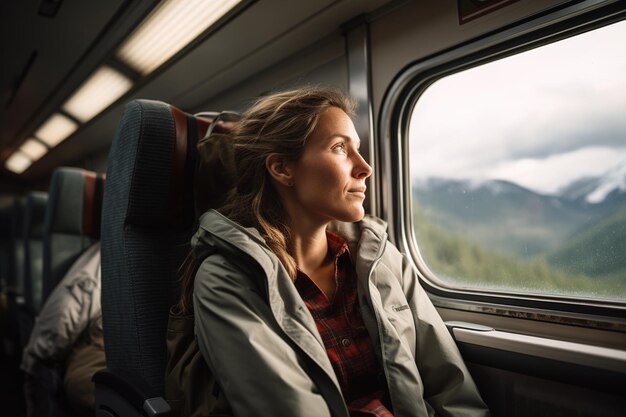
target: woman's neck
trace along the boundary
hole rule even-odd
[[[291,254],[294,258],[299,269],[307,275],[318,287],[326,296],[330,301],[333,298],[336,285],[334,277],[334,261],[329,253],[326,232],[326,225],[308,229],[292,229],[290,233],[290,248]]]
[[[328,255],[328,244],[325,230],[325,226],[313,229],[305,230],[299,230],[292,228],[290,232],[290,251],[300,269],[308,275],[321,267],[326,262]]]

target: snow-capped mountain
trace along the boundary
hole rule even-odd
[[[584,201],[586,196],[594,191],[600,178],[598,177],[584,177],[579,179],[578,179],[561,188],[557,193],[558,196],[570,201]]]
[[[539,193],[508,181],[496,180],[481,181],[440,178],[421,179],[413,184],[412,206],[418,234],[424,229],[422,238],[427,238],[434,228],[445,232],[451,249],[446,255],[455,256],[458,242],[470,241],[495,252],[520,258],[546,257],[547,262],[556,267],[577,273],[600,274],[617,273],[626,263],[621,262],[624,244],[622,231],[626,229],[626,160],[625,163],[613,168],[600,177],[578,179],[555,194],[549,195]],[[619,256],[608,257],[611,262],[598,262],[594,257],[598,252],[589,248],[600,248],[608,253],[619,253]],[[433,225],[420,229],[420,222],[426,225]]]
[[[579,201],[591,204],[600,204],[606,202],[609,198],[626,199],[626,160],[624,162],[612,168],[600,177],[588,177],[577,180],[566,186],[558,193],[560,197],[573,201]]]
[[[512,253],[524,253],[530,256],[545,251],[561,242],[577,230],[604,219],[622,209],[626,204],[626,163],[607,171],[602,177],[578,179],[555,195],[541,194],[509,181],[497,180],[480,181],[439,178],[423,179],[414,183],[414,209],[419,210],[442,227],[452,230],[461,230],[488,245]]]
[[[620,164],[613,167],[601,176],[579,178],[561,189],[554,195],[542,195],[542,197],[550,197],[579,203],[596,204],[606,203],[608,199],[626,200],[626,160]],[[414,189],[422,191],[445,191],[449,193],[460,192],[464,194],[480,192],[493,195],[504,194],[518,194],[537,193],[517,184],[502,180],[466,180],[431,177],[424,179],[419,179],[414,184]]]
[[[622,194],[626,193],[626,163],[624,163],[615,167],[599,178],[597,183],[593,190],[585,195],[585,201],[592,204],[597,204],[605,201],[608,196],[613,193]]]

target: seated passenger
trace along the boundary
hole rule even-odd
[[[28,412],[28,416],[52,415],[47,409],[58,406],[55,396],[61,394],[61,381],[56,379],[63,377],[63,390],[66,402],[76,415],[93,415],[95,407],[94,388],[91,378],[94,372],[105,367],[100,298],[101,289],[100,270],[100,243],[96,243],[84,252],[74,264],[48,297],[37,319],[28,343],[24,350],[21,367],[26,373],[25,392]],[[59,392],[50,392],[50,388],[59,390]]]
[[[202,377],[216,379],[211,391],[198,394],[211,398],[213,411],[238,416],[489,416],[486,408],[450,334],[420,284],[410,263],[387,238],[386,222],[364,214],[366,181],[373,171],[359,152],[360,141],[351,118],[353,109],[351,101],[335,90],[304,88],[263,97],[248,110],[230,135],[237,179],[225,205],[203,214],[183,271],[179,315],[193,314],[197,345],[208,367],[208,372],[186,373],[197,387]],[[169,345],[170,362],[172,357],[191,362],[176,353],[177,346]],[[205,192],[198,183],[197,193]]]

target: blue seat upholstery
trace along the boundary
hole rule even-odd
[[[24,223],[24,235],[25,239],[24,254],[24,293],[25,305],[33,319],[38,313],[41,308],[43,296],[43,227],[47,201],[48,197],[47,193],[41,192],[31,192],[26,197]]]
[[[14,272],[13,279],[9,285],[9,321],[18,324],[12,329],[11,346],[12,354],[19,359],[23,348],[27,342],[34,323],[35,318],[41,306],[42,271],[43,223],[47,194],[40,192],[32,192],[16,201],[14,208],[13,239]]]
[[[48,193],[49,197],[44,223],[43,234],[43,297],[44,301],[64,276],[72,265],[84,251],[100,239],[101,212],[104,186],[104,176],[91,171],[77,168],[62,167],[56,169],[53,174]]]
[[[7,325],[6,332],[3,343],[5,354],[12,359],[12,362],[19,363],[21,353],[20,346],[21,339],[19,322],[20,320],[20,310],[24,304],[24,270],[25,266],[24,257],[24,214],[26,202],[25,196],[15,200],[10,210],[10,230],[9,249],[10,275],[7,276],[6,286],[7,302]]]
[[[185,113],[163,102],[138,100],[128,103],[124,112],[110,151],[102,217],[102,306],[107,370],[95,374],[97,415],[141,415],[144,411],[151,415],[167,415],[170,407],[162,400],[166,355],[166,333],[169,308],[177,298],[176,273],[189,249],[189,243],[195,222],[195,217],[192,192],[197,140],[204,135],[209,122]]]
[[[6,327],[2,345],[7,359],[7,366],[3,366],[2,371],[11,382],[10,386],[2,386],[7,398],[14,398],[17,400],[2,414],[13,415],[22,415],[26,412],[24,402],[19,400],[23,398],[22,387],[22,374],[19,369],[19,365],[21,358],[19,321],[20,311],[24,304],[23,290],[24,286],[24,231],[23,222],[26,199],[23,197],[15,199],[12,205],[8,207],[9,217],[8,272],[6,279],[6,294],[7,298]]]
[[[24,215],[26,203],[26,197],[15,199],[12,212],[11,239],[11,252],[13,269],[8,281],[7,286],[11,292],[23,298],[24,286],[24,271],[25,267],[24,258]]]
[[[23,263],[22,286],[22,297],[18,296],[17,301],[18,306],[17,313],[19,339],[18,352],[22,351],[27,342],[33,327],[35,319],[41,307],[42,299],[43,241],[43,223],[48,194],[41,192],[31,192],[23,199],[22,237],[23,255],[19,255]]]

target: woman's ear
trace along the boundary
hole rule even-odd
[[[266,168],[272,178],[280,184],[284,186],[289,187],[293,186],[293,170],[291,164],[285,160],[284,156],[274,153],[268,156],[265,161]]]

